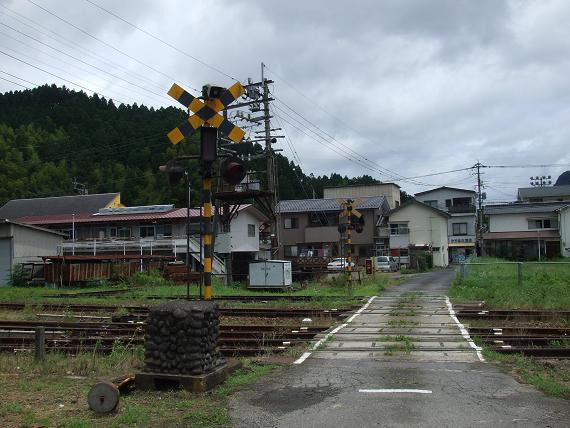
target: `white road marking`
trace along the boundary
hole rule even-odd
[[[481,352],[482,348],[476,345],[471,338],[468,332],[465,328],[463,324],[459,322],[458,318],[456,316],[451,303],[447,295],[445,299],[448,310],[450,316],[457,325],[458,326],[463,337],[476,352],[477,356],[481,362],[484,362],[485,360]]]
[[[361,393],[410,393],[427,394],[431,394],[432,392],[431,390],[415,389],[359,389],[360,394]]]
[[[354,318],[362,313],[370,304],[377,296],[372,296],[365,305],[364,305],[352,316],[347,320],[347,322],[337,327],[328,333],[321,339],[318,341],[311,347],[311,351],[315,351],[317,349],[332,335],[336,333],[349,324]],[[305,352],[301,357],[296,360],[293,364],[301,364],[310,356],[312,352]]]

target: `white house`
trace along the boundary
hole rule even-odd
[[[477,215],[475,200],[476,192],[469,190],[444,186],[438,188],[422,192],[415,194],[415,199],[420,202],[446,212],[451,216],[448,220],[448,245],[451,256],[454,261],[462,261],[475,251],[476,241]]]
[[[389,215],[390,254],[395,257],[401,257],[405,263],[411,249],[421,249],[431,251],[434,266],[444,267],[448,265],[448,220],[451,216],[447,213],[434,207],[424,204],[413,199],[392,210]]]
[[[515,260],[552,258],[561,256],[561,231],[559,227],[559,216],[566,224],[562,227],[567,227],[567,210],[562,208],[568,207],[568,202],[538,202],[534,203],[515,203],[495,205],[486,205],[485,212],[489,226],[488,231],[483,236],[486,254]]]

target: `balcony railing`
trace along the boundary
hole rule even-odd
[[[453,205],[446,208],[446,210],[450,213],[475,213],[476,209],[475,205],[469,204],[464,204],[462,205]]]

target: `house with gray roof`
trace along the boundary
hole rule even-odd
[[[560,232],[560,211],[570,204],[570,200],[560,202],[536,202],[532,203],[520,202],[486,206],[484,211],[488,222],[488,231],[483,235],[485,251],[487,255],[516,260],[539,260],[560,257],[562,253],[561,248],[562,244]]]
[[[553,186],[541,186],[525,188],[519,188],[517,198],[519,202],[553,202],[570,201],[570,185],[555,185]]]
[[[92,214],[103,208],[111,208],[122,207],[120,197],[120,193],[105,193],[103,194],[77,195],[10,200],[0,208],[0,219],[15,219],[23,217],[34,216],[85,214]]]
[[[342,257],[341,237],[338,231],[339,217],[341,206],[338,198],[285,200],[279,202],[276,210],[280,219],[279,225],[280,251],[279,258],[291,258],[307,256],[322,257]],[[352,233],[353,254],[361,264],[366,257],[376,255],[378,248],[387,248],[389,238],[377,236],[377,225],[384,221],[390,209],[386,196],[364,196],[359,198],[355,207],[364,217],[364,229],[362,233]]]

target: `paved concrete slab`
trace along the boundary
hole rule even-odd
[[[570,407],[566,401],[547,397],[530,387],[520,384],[494,364],[480,362],[476,352],[462,334],[447,310],[445,294],[451,283],[453,270],[419,275],[373,301],[345,326],[339,328],[301,363],[282,370],[272,378],[265,378],[232,397],[230,404],[233,424],[239,427],[368,427],[376,426],[399,427],[467,427],[480,426],[503,427],[568,427],[570,419]],[[414,345],[409,349],[392,349],[394,335],[406,336],[405,341]],[[414,305],[415,315],[393,316],[393,310],[403,312],[404,305]]]

